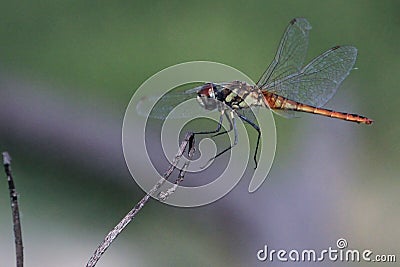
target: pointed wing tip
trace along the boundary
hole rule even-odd
[[[300,28],[307,30],[307,31],[312,29],[312,26],[311,25],[306,18],[298,17],[300,18],[295,18],[290,21],[291,26],[292,25],[296,24],[299,25]]]
[[[359,50],[355,47],[350,45],[339,45],[332,47],[331,50],[335,50],[342,49],[346,50],[351,51],[357,55],[358,51]]]

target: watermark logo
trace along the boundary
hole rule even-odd
[[[382,263],[387,262],[396,262],[396,255],[392,254],[374,254],[372,250],[368,249],[349,249],[347,240],[343,238],[339,238],[336,243],[336,247],[329,247],[325,249],[305,249],[301,250],[293,249],[289,250],[281,249],[277,250],[275,249],[271,249],[265,244],[264,248],[257,251],[257,258],[259,261],[280,262],[348,262],[378,262]]]
[[[141,188],[147,192],[157,183],[162,176],[153,165],[153,160],[147,152],[151,144],[146,137],[152,134],[148,129],[149,122],[158,117],[162,123],[160,138],[163,152],[163,156],[158,156],[157,160],[167,160],[172,163],[179,147],[184,126],[189,122],[201,118],[205,118],[218,122],[221,114],[218,110],[208,111],[201,107],[196,99],[197,95],[196,90],[189,94],[184,94],[176,89],[189,84],[209,82],[228,82],[239,80],[250,84],[254,84],[246,75],[232,67],[220,63],[201,61],[195,61],[171,66],[157,73],[144,82],[135,92],[130,101],[124,117],[122,132],[122,140],[124,156],[130,173]],[[236,118],[236,125],[238,136],[238,144],[228,153],[230,157],[222,172],[209,183],[205,185],[193,187],[178,186],[175,193],[162,201],[168,204],[183,207],[192,207],[204,205],[217,200],[230,192],[243,176],[247,166],[251,164],[252,173],[249,185],[249,192],[253,192],[259,188],[268,175],[275,155],[276,139],[276,131],[272,112],[266,106],[252,113],[253,118],[261,130],[262,134],[258,155],[258,167],[254,170],[253,155],[250,150],[250,144],[256,145],[257,135],[247,133],[255,129],[246,129],[241,119]],[[200,152],[200,157],[190,161],[185,179],[190,179],[190,174],[204,171],[204,165],[209,166],[208,161],[214,157],[219,149],[212,138],[201,139],[197,147]],[[228,135],[230,142],[234,142],[233,130]],[[163,186],[170,189],[173,185],[168,180]],[[226,120],[223,124],[226,130],[228,127]],[[210,126],[203,131],[214,130]]]

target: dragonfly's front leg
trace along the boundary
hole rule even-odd
[[[231,149],[236,145],[237,145],[238,141],[238,135],[236,126],[236,122],[234,114],[235,114],[234,111],[231,110],[230,113],[230,117],[226,116],[231,125],[232,123],[232,127],[234,131],[234,143],[232,144],[228,147],[222,151],[217,154],[217,155],[213,157],[209,160],[208,161],[204,166],[204,167],[208,165],[210,162],[223,154]]]
[[[222,127],[222,123],[225,112],[225,110],[222,110],[221,113],[217,127],[215,130],[209,131],[194,132],[193,134],[195,135],[204,134],[214,134],[219,132],[220,131]]]
[[[233,125],[231,119],[229,117],[228,113],[225,112],[225,117],[226,117],[229,124],[229,129],[222,132],[217,133],[212,136],[213,137],[215,137],[221,135],[226,134],[232,131],[233,127]]]

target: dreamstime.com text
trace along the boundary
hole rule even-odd
[[[269,249],[267,245],[264,245],[264,248],[257,251],[257,259],[260,261],[267,261],[272,262],[276,261],[283,262],[322,262],[326,261],[337,262],[378,262],[383,263],[387,262],[389,263],[396,262],[396,255],[392,254],[374,254],[372,250],[366,249],[362,250],[356,249],[347,249],[348,244],[346,239],[341,238],[336,241],[336,248],[329,247],[326,249],[317,250],[311,249],[298,250],[294,249],[290,250],[279,249],[281,250]]]

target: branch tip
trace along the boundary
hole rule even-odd
[[[2,152],[3,160],[3,165],[10,165],[11,163],[12,158],[11,157],[7,151],[3,151],[5,152]]]

